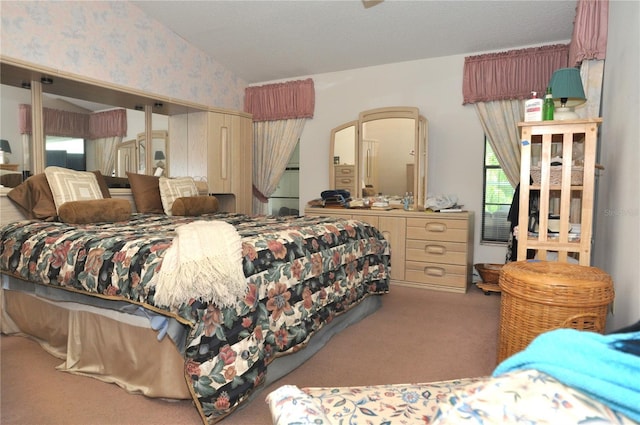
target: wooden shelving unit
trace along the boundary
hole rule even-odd
[[[544,260],[555,259],[549,253],[557,252],[557,261],[569,262],[569,258],[576,258],[581,265],[590,265],[595,185],[597,134],[602,118],[561,121],[522,122],[518,124],[521,132],[521,160],[518,244],[518,260],[526,260],[527,250],[537,250],[537,259]],[[527,229],[530,217],[529,201],[533,191],[539,191],[537,232],[533,229]],[[554,233],[541,229],[549,229],[549,215],[559,216],[559,230]],[[552,160],[562,157],[562,166],[552,165]],[[579,224],[580,232],[575,232]],[[534,180],[532,185],[530,178]]]

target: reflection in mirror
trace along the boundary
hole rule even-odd
[[[332,130],[331,135],[331,143],[330,154],[331,158],[330,167],[330,172],[331,188],[337,189],[346,190],[353,196],[358,196],[357,180],[356,176],[357,172],[356,166],[357,146],[357,138],[356,134],[357,128],[357,120],[343,125]]]
[[[0,130],[0,139],[6,140],[11,151],[3,153],[3,160],[0,166],[0,185],[7,187],[13,187],[19,184],[23,179],[23,171],[29,170],[29,149],[23,149],[23,136],[20,131],[18,126],[19,118],[19,109],[18,105],[22,104],[31,105],[31,92],[29,87],[16,87],[2,84],[0,87],[0,123],[2,123]],[[28,144],[28,137],[24,142]],[[27,163],[27,167],[23,166]]]
[[[401,196],[408,192],[414,193],[415,136],[415,120],[406,118],[387,118],[362,123],[361,166],[362,186],[373,188],[373,192],[391,196],[396,195]]]
[[[123,141],[135,140],[138,133],[150,133],[154,131],[168,131],[168,115],[186,109],[181,103],[165,102],[139,92],[122,91],[109,87],[100,86],[78,77],[68,79],[57,76],[50,78],[46,70],[37,68],[32,69],[8,62],[3,59],[1,63],[1,90],[0,95],[2,131],[0,138],[8,140],[11,145],[12,153],[9,159],[18,172],[28,171],[32,174],[42,172],[45,166],[45,140],[47,136],[66,137],[71,136],[64,134],[44,134],[38,129],[42,119],[41,108],[55,106],[65,102],[64,110],[79,112],[86,111],[95,112],[118,108],[125,108],[127,115],[127,134],[113,145],[85,142],[85,169],[90,170],[99,169],[105,174],[116,174],[116,169],[120,170],[117,159],[118,146]],[[144,168],[150,175],[157,167],[154,157],[155,151],[163,152],[166,158],[163,163],[168,167],[170,154],[166,138],[164,148],[157,144],[151,149],[147,150]],[[33,105],[34,125],[29,125],[31,136],[19,130],[19,108],[20,104],[29,106]],[[145,108],[149,108],[153,113],[152,123],[146,123]],[[97,165],[101,164],[111,164],[104,169]],[[40,83],[45,76],[48,84]]]

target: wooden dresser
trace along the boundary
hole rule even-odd
[[[327,216],[361,220],[378,228],[391,245],[391,273],[392,283],[399,285],[461,293],[466,292],[472,280],[473,258],[474,212],[448,213],[432,213],[398,210],[382,211],[378,210],[319,208],[307,207],[304,215]]]

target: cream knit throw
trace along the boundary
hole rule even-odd
[[[247,285],[242,266],[242,244],[240,236],[232,224],[221,221],[195,221],[176,228],[176,236],[171,247],[166,250],[160,270],[157,275],[155,301],[157,306],[179,306],[193,299],[198,299],[212,303],[219,307],[233,306],[245,296]]]

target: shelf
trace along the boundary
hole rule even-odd
[[[519,238],[517,259],[526,261],[528,249],[537,251],[536,258],[542,260],[553,257],[550,253],[557,253],[557,261],[566,261],[577,256],[580,265],[590,265],[592,230],[595,191],[597,139],[598,125],[602,122],[601,118],[579,120],[520,123],[521,139],[520,201],[518,223],[529,223],[529,208],[538,210],[540,229],[546,230],[549,214],[558,215],[563,233],[540,234],[529,232],[526,238]],[[581,233],[569,233],[571,223],[580,223]],[[559,161],[559,156],[565,167],[555,167],[550,164]],[[582,164],[569,168],[569,164]],[[530,184],[532,178],[536,183]]]

